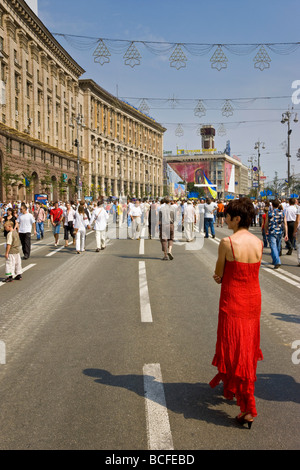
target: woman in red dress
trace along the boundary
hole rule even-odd
[[[233,230],[233,236],[222,239],[219,246],[218,258],[215,270],[214,279],[221,287],[216,349],[212,364],[218,368],[218,373],[210,383],[212,389],[222,381],[224,388],[224,397],[231,400],[235,397],[240,408],[240,413],[236,418],[241,425],[247,423],[250,430],[254,418],[257,414],[254,393],[254,386],[256,379],[257,361],[263,359],[260,347],[260,332],[261,292],[259,282],[259,271],[262,254],[262,243],[257,237],[250,233],[248,229],[255,214],[252,202],[246,198],[241,198],[230,202],[227,208],[225,220],[229,228]]]

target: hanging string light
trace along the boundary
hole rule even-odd
[[[230,44],[177,43],[153,41],[124,40],[97,38],[53,32],[52,35],[64,38],[72,47],[82,50],[94,48],[93,56],[95,61],[102,65],[110,62],[111,53],[121,54],[122,52],[125,65],[132,67],[140,65],[142,56],[136,45],[138,44],[144,46],[150,53],[162,56],[168,55],[170,66],[178,70],[186,67],[188,60],[186,52],[193,56],[203,56],[216,49],[210,59],[211,68],[220,71],[223,69],[227,69],[229,60],[224,50],[232,54],[239,55],[249,55],[257,51],[253,59],[255,69],[264,70],[270,68],[271,58],[268,52],[281,55],[286,55],[294,53],[300,47],[300,42],[278,43]]]

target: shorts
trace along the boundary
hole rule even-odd
[[[59,234],[60,232],[60,224],[52,226],[53,235],[54,234]]]
[[[217,215],[218,218],[224,218],[224,212],[218,212]]]

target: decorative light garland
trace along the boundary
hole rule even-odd
[[[71,46],[80,50],[86,50],[94,48],[93,56],[96,63],[103,65],[110,62],[111,54],[123,54],[124,63],[132,68],[141,64],[142,55],[138,47],[144,46],[151,53],[157,55],[169,55],[170,67],[174,68],[178,70],[186,67],[188,59],[187,54],[194,56],[203,56],[214,50],[213,54],[210,59],[211,64],[211,68],[218,70],[227,69],[228,63],[228,58],[224,51],[237,55],[248,55],[257,52],[253,59],[254,67],[262,71],[269,68],[272,60],[268,52],[283,55],[287,55],[296,51],[300,47],[300,42],[278,43],[231,44],[177,43],[153,41],[125,40],[92,37],[53,32],[52,35],[63,37]]]

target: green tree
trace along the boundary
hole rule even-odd
[[[8,197],[10,186],[11,188],[14,184],[18,184],[16,183],[23,180],[22,179],[18,174],[11,172],[9,166],[5,165],[1,174],[1,178],[2,184],[5,190],[6,197]]]

